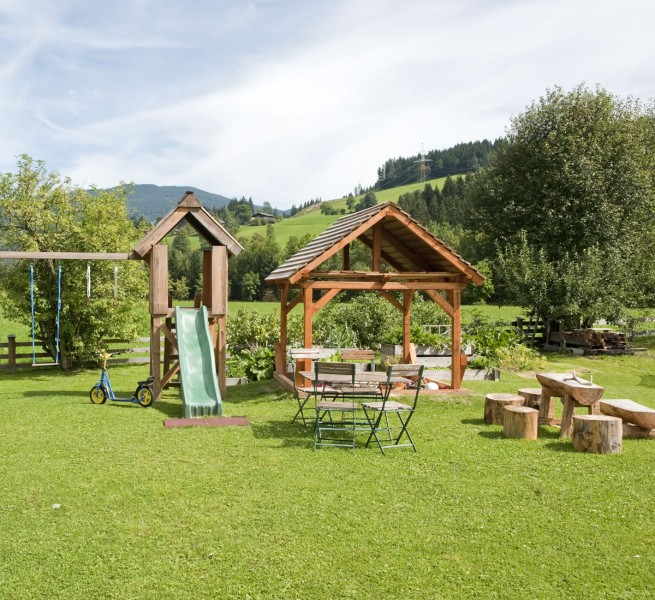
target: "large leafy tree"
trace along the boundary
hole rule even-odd
[[[498,253],[496,282],[510,299],[568,326],[586,325],[601,317],[618,318],[626,307],[646,303],[653,298],[653,270],[648,268],[655,246],[655,124],[653,107],[630,98],[622,100],[600,88],[593,91],[580,86],[567,93],[559,88],[553,89],[512,121],[505,143],[501,145],[490,166],[476,178],[473,194],[474,205],[473,218],[490,254]]]
[[[139,234],[126,212],[126,187],[110,191],[98,190],[86,191],[72,185],[71,181],[47,170],[44,163],[23,155],[18,160],[16,172],[0,174],[0,247],[6,250],[53,252],[129,252]],[[140,261],[122,261],[115,263],[102,260],[91,262],[91,297],[87,302],[86,261],[72,260],[60,261],[40,259],[33,261],[35,288],[35,321],[36,337],[41,339],[42,348],[54,357],[56,353],[57,277],[58,265],[62,266],[62,301],[60,327],[60,362],[64,368],[79,365],[92,357],[104,337],[136,337],[147,321],[143,300],[148,294],[148,276],[146,266]],[[1,265],[0,304],[7,317],[26,323],[31,322],[30,279],[30,263],[24,260],[7,260]],[[118,267],[118,286],[115,291],[114,266]]]

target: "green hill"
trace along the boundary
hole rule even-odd
[[[277,222],[273,226],[278,243],[281,247],[285,246],[290,237],[295,236],[299,237],[307,233],[316,237],[342,215],[326,215],[321,213],[319,204],[315,204],[291,217]],[[446,177],[401,186],[374,192],[379,203],[390,201],[396,202],[401,195],[423,189],[427,183],[442,190]],[[240,228],[236,236],[239,240],[248,240],[256,231],[262,234],[266,231],[266,226],[249,226]],[[325,201],[321,204],[328,204],[338,209],[346,209],[346,197],[329,201]],[[362,198],[358,195],[357,199]]]

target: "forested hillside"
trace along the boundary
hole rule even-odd
[[[378,178],[374,187],[375,191],[417,182],[454,175],[475,172],[480,168],[488,165],[491,156],[502,142],[501,138],[493,142],[486,140],[458,144],[448,149],[428,151],[425,155],[419,155],[389,159],[378,169]]]

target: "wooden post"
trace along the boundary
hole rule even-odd
[[[8,344],[8,369],[9,373],[16,373],[16,335],[12,334],[7,336]]]
[[[410,342],[411,344],[411,338],[410,334],[411,330],[411,309],[413,298],[413,291],[405,290],[403,293],[403,362],[407,364],[413,364]]]
[[[304,348],[311,348],[313,335],[312,328],[313,306],[313,289],[304,288],[302,291],[303,295],[304,313]]]
[[[165,335],[164,342],[164,349],[163,370],[164,375],[169,371],[171,366],[172,344],[168,337]],[[171,316],[167,316],[165,320],[165,325],[169,331],[173,331],[173,320]],[[169,295],[168,300],[169,315],[173,305],[172,300],[172,296]],[[168,387],[168,383],[162,387]]]
[[[373,228],[372,260],[372,266],[371,270],[375,272],[379,272],[381,263],[381,248],[382,228],[381,223],[376,223]]]
[[[452,322],[452,338],[451,349],[452,353],[451,368],[451,389],[461,389],[462,374],[460,358],[461,352],[461,290],[454,290],[448,293],[448,298],[453,309]]]
[[[214,343],[215,367],[221,396],[226,397],[226,361],[227,313],[228,255],[226,246],[212,246],[212,248],[204,251],[203,256],[203,304],[208,308],[210,334]]]
[[[161,360],[160,339],[163,317],[168,313],[168,247],[164,245],[154,245],[150,252],[150,306],[151,322],[150,345],[150,374],[154,378],[153,386],[155,401],[161,400]]]
[[[286,361],[288,328],[288,322],[287,318],[288,312],[288,299],[289,285],[284,283],[281,290],[280,311],[280,335],[279,344],[275,346],[276,371],[281,374],[286,374]]]
[[[343,247],[342,252],[342,268],[345,272],[346,271],[350,270],[350,245],[348,244]]]

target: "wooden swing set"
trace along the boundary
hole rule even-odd
[[[179,363],[164,362],[166,372],[162,372],[161,340],[164,336],[166,348],[177,348],[177,341],[172,323],[174,311],[169,305],[168,284],[168,246],[160,243],[181,221],[186,220],[211,247],[203,252],[203,279],[202,304],[207,307],[211,334],[214,344],[216,368],[221,394],[225,396],[226,368],[226,337],[228,282],[227,269],[228,258],[238,254],[244,249],[236,240],[202,205],[193,192],[187,191],[175,207],[158,222],[137,244],[130,253],[45,252],[0,251],[0,259],[45,260],[109,260],[113,261],[132,260],[143,260],[149,265],[150,356],[150,374],[154,379],[153,388],[155,399],[160,400],[162,390],[179,370]]]

